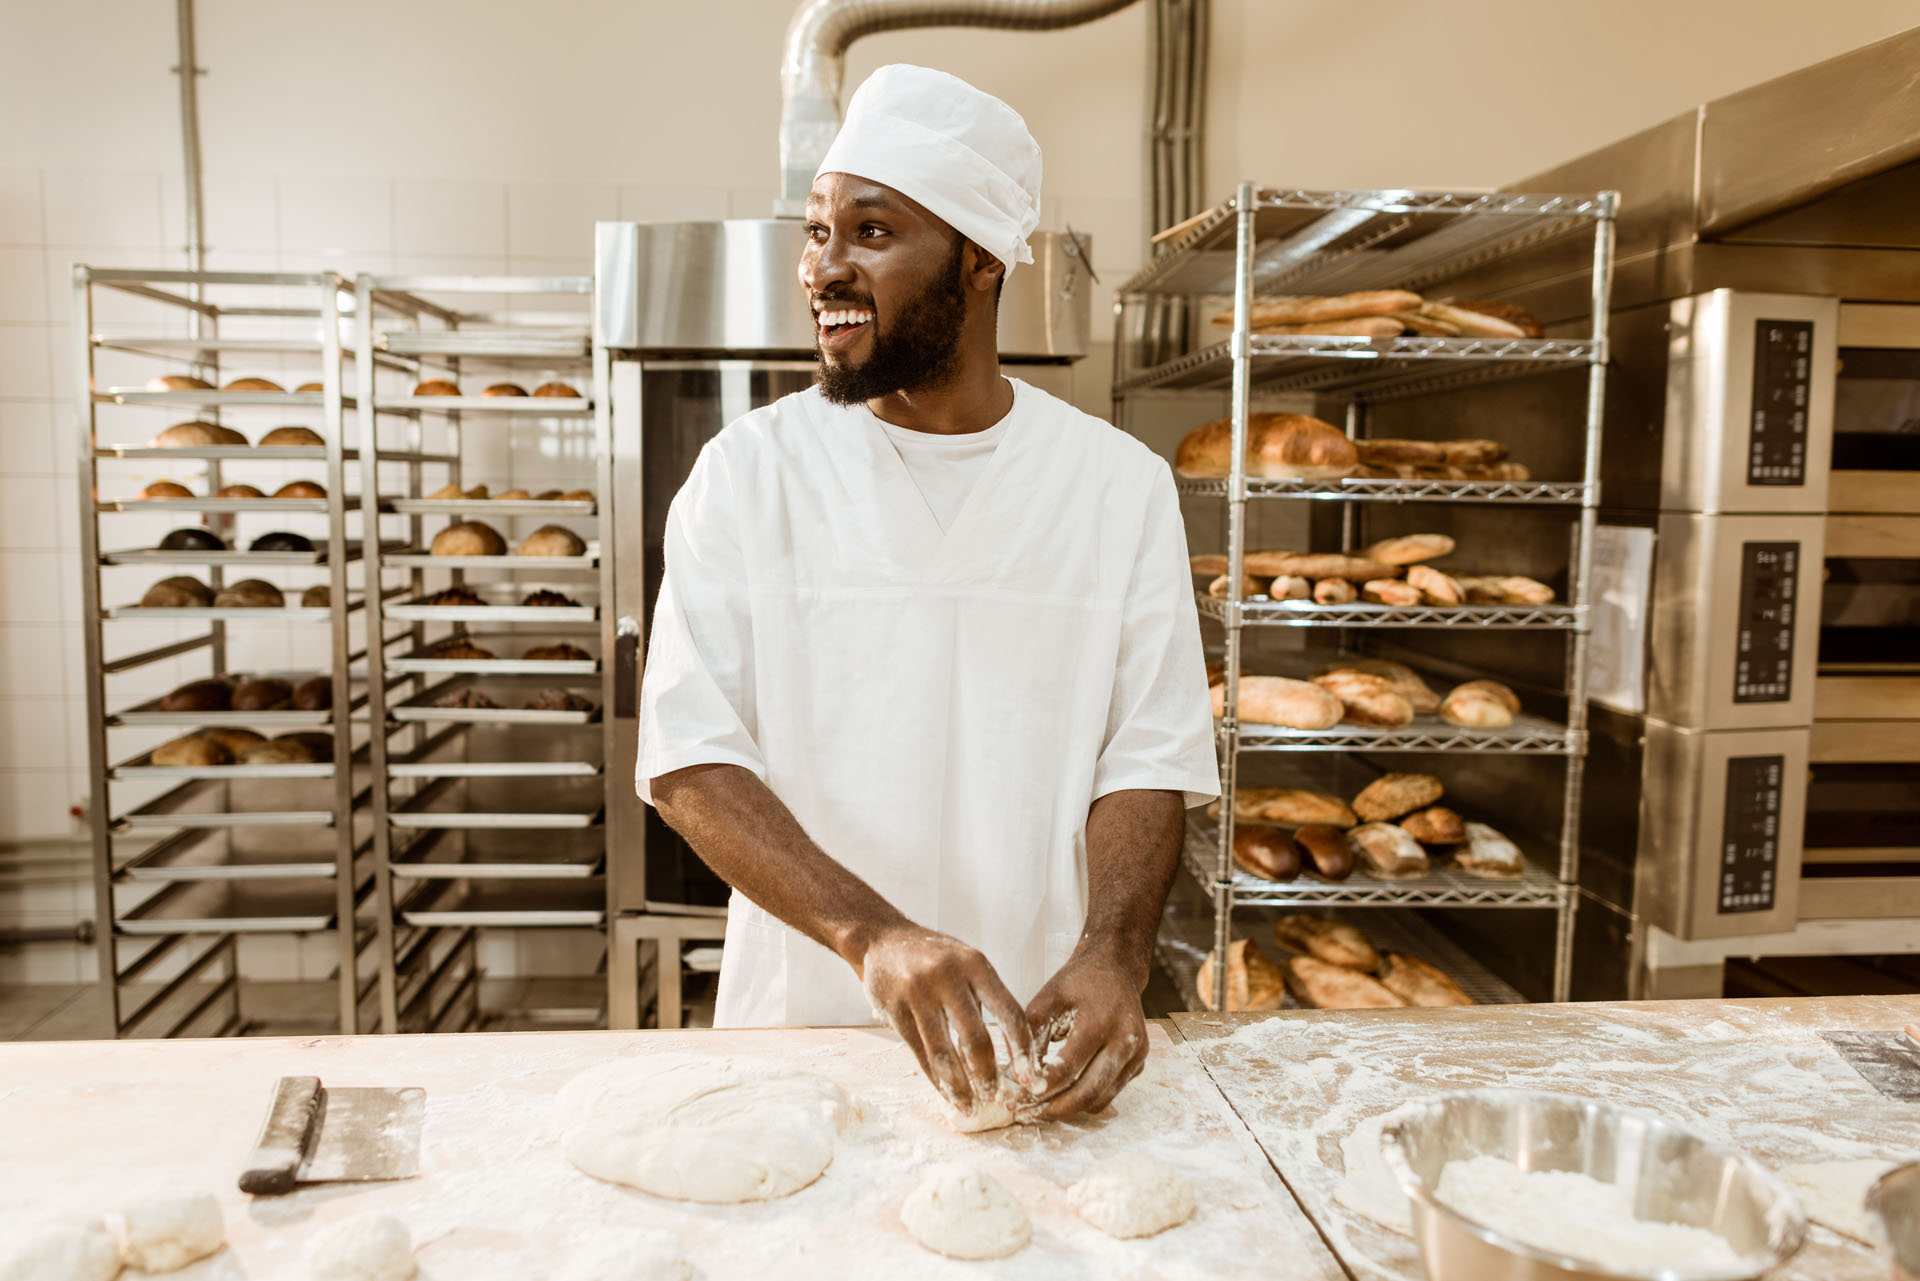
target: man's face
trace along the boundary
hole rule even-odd
[[[938,384],[948,378],[957,357],[966,319],[965,240],[925,208],[891,188],[835,172],[817,178],[807,204],[808,243],[798,269],[815,322],[821,391],[833,403],[849,405]]]

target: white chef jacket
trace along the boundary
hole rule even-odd
[[[651,802],[650,779],[697,764],[732,763],[760,775],[818,845],[915,921],[979,947],[1019,1001],[1029,1001],[1075,946],[1086,912],[1085,824],[1091,802],[1118,789],[1182,791],[1190,808],[1219,794],[1210,708],[1181,516],[1168,465],[1127,434],[1015,379],[1015,398],[1003,437],[953,521],[943,532],[878,420],[865,406],[835,407],[813,388],[743,415],[704,447],[667,517],[665,564],[641,690],[638,794]],[[729,907],[716,1026],[813,1026],[873,1023],[876,1014],[849,965],[735,892]]]
[[[954,435],[921,432],[881,421],[882,429],[899,454],[917,488],[943,532],[950,527],[1008,429],[1011,415],[985,430]]]

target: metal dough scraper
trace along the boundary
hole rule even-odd
[[[416,1176],[419,1171],[419,1146],[425,1107],[425,1091],[417,1087],[326,1089],[316,1076],[281,1077],[255,1149],[239,1179],[240,1190],[253,1195],[282,1195],[308,1183],[398,1180]]]
[[[1920,1025],[1910,1025],[1903,1031],[1857,1030],[1826,1030],[1819,1033],[1860,1076],[1887,1097],[1904,1102],[1920,1102],[1920,1038]]]

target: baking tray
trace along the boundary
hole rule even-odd
[[[391,871],[398,877],[413,879],[475,879],[579,880],[597,875],[605,862],[604,830],[594,829],[542,832],[530,838],[519,832],[483,829],[460,831],[443,829],[424,833],[389,863]]]
[[[512,554],[471,556],[439,555],[413,550],[393,552],[383,556],[384,563],[389,567],[458,569],[536,570],[550,572],[578,572],[595,570],[599,565],[600,549],[596,540],[588,542],[588,551],[582,556],[521,556]]]
[[[457,829],[582,829],[599,826],[604,806],[604,786],[597,777],[580,779],[525,778],[510,776],[473,779],[466,782],[450,780],[425,788],[388,815],[391,826],[412,830]]]
[[[198,880],[334,878],[337,872],[331,832],[320,833],[327,847],[303,855],[286,848],[287,837],[283,835],[273,848],[261,850],[234,850],[231,834],[202,829],[184,831],[158,842],[122,866],[116,876],[128,881],[171,882]]]
[[[128,405],[214,409],[246,407],[299,408],[325,408],[324,392],[288,392],[200,390],[152,391],[141,388],[109,388],[95,394],[95,401]],[[342,407],[350,409],[356,405],[351,397],[342,397]]]
[[[449,708],[436,706],[437,699],[476,686],[496,698],[494,691],[514,691],[504,696],[520,701],[548,686],[548,682],[524,679],[490,679],[482,677],[464,677],[438,684],[388,710],[394,720],[427,723],[461,723],[555,725],[581,725],[598,721],[600,708],[580,712],[531,710],[519,707],[503,707],[495,709]],[[574,690],[598,699],[598,689]]]
[[[148,548],[103,552],[100,557],[101,563],[108,565],[196,565],[224,567],[300,567],[321,565],[329,562],[327,542],[320,540],[312,551],[257,552],[241,550],[207,551]],[[359,540],[348,540],[345,549],[345,561],[355,561],[362,555]]]
[[[287,878],[252,882],[233,880],[179,882],[159,892],[115,921],[117,933],[139,936],[194,933],[314,932],[331,929],[336,919],[334,881],[327,878]]]
[[[483,588],[468,588],[490,603],[479,605],[437,605],[429,603],[430,598],[417,598],[388,605],[383,609],[386,616],[396,620],[495,623],[532,623],[552,626],[591,625],[600,617],[596,600],[572,606],[526,606],[518,602],[537,589],[561,591],[571,596],[592,595],[577,588],[567,593],[567,584],[542,584],[523,580],[507,585],[489,585]]]
[[[583,361],[590,353],[590,332],[584,328],[548,330],[528,328],[521,329],[459,330],[395,329],[375,335],[376,349],[403,356],[445,356],[524,361],[555,360]]]
[[[376,410],[387,412],[433,412],[442,413],[465,412],[500,414],[509,413],[543,417],[581,417],[591,415],[594,408],[589,398],[531,397],[462,395],[458,396],[405,396],[376,398]]]
[[[332,709],[302,710],[287,708],[265,711],[226,710],[222,711],[164,711],[159,708],[162,695],[110,716],[107,724],[116,726],[290,728],[322,727],[332,723]],[[246,673],[247,679],[278,679],[293,684],[326,673],[306,672]],[[366,694],[356,693],[350,703],[350,713],[365,705]]]
[[[591,516],[597,513],[597,502],[587,500],[528,500],[398,498],[389,502],[390,509],[395,513],[413,515],[579,516]]]
[[[334,762],[287,763],[254,765],[234,764],[211,766],[168,766],[151,764],[151,752],[145,752],[109,768],[108,777],[122,781],[167,780],[308,779],[328,779],[334,776]]]
[[[604,878],[594,877],[580,880],[558,881],[543,878],[527,881],[481,879],[434,882],[425,886],[419,895],[401,906],[400,917],[408,924],[421,927],[469,926],[486,928],[597,927],[606,919]]]
[[[599,669],[599,659],[575,660],[529,660],[508,656],[487,660],[433,658],[427,650],[419,650],[410,654],[388,660],[386,667],[396,673],[534,675],[557,677],[595,675]],[[509,647],[518,653],[542,644],[559,642],[565,638],[530,635],[524,636],[472,635],[467,638],[476,645],[500,653]]]
[[[308,804],[301,800],[290,800],[286,809],[234,810],[223,808],[190,808],[204,799],[217,807],[220,803],[221,782],[194,779],[114,819],[111,826],[120,831],[192,828],[281,827],[332,827],[335,819],[331,805]]]
[[[97,502],[96,509],[103,513],[126,513],[172,511],[213,514],[236,514],[260,512],[309,514],[324,514],[330,510],[328,499],[308,498],[206,498],[132,499]],[[357,495],[345,500],[346,510],[358,510],[360,503]]]
[[[389,764],[388,773],[391,778],[575,778],[599,777],[603,771],[596,763],[581,761],[493,761],[475,762],[455,761],[397,761]]]
[[[109,607],[102,611],[105,618],[112,619],[133,618],[231,622],[269,619],[278,622],[314,622],[328,620],[332,617],[332,607],[308,607],[295,605],[279,607],[146,607],[135,604]],[[349,602],[349,610],[359,608],[362,602],[357,597]]]
[[[325,445],[273,446],[258,447],[250,445],[233,445],[170,447],[101,445],[95,450],[96,457],[123,459],[164,459],[171,458],[215,460],[279,462],[292,461],[325,461],[329,455]],[[358,450],[348,449],[343,452],[344,458],[350,461],[358,458]]]

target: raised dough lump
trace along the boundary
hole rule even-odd
[[[722,1205],[783,1197],[813,1183],[833,1161],[836,1137],[854,1120],[855,1109],[841,1087],[821,1078],[756,1061],[685,1054],[649,1054],[609,1062],[582,1073],[560,1090],[553,1118],[566,1157],[584,1173],[672,1199]]]
[[[566,1264],[556,1275],[556,1281],[693,1281],[694,1273],[675,1236],[665,1231],[629,1228],[605,1230],[597,1234],[582,1248],[571,1255]]]
[[[217,1199],[209,1193],[170,1189],[153,1192],[128,1206],[124,1213],[125,1224],[124,1255],[126,1265],[151,1273],[171,1272],[217,1252],[225,1245],[224,1223]]]
[[[944,1165],[933,1168],[903,1202],[900,1218],[910,1235],[924,1248],[955,1259],[980,1260],[1004,1258],[1022,1249],[1032,1237],[1029,1217],[1015,1196],[983,1169],[964,1165]]]
[[[1110,1236],[1123,1239],[1151,1236],[1186,1221],[1195,1211],[1195,1195],[1189,1179],[1173,1167],[1145,1153],[1126,1152],[1099,1163],[1069,1190],[1069,1199],[1082,1218]]]
[[[113,1237],[98,1219],[61,1224],[35,1233],[10,1253],[0,1257],[0,1281],[112,1281],[121,1271],[121,1258]]]
[[[332,1224],[314,1235],[309,1258],[309,1281],[408,1281],[417,1274],[410,1234],[402,1222],[387,1215],[366,1215]]]

